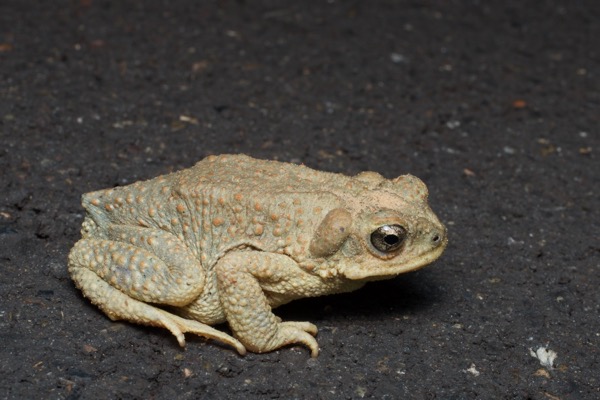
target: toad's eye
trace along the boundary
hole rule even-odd
[[[383,225],[371,233],[371,243],[379,251],[388,253],[397,250],[402,245],[407,233],[406,229],[400,225],[393,224],[395,225]]]

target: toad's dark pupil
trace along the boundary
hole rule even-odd
[[[403,242],[407,234],[407,230],[403,226],[396,224],[386,225],[381,226],[372,232],[370,239],[371,239],[371,243],[376,250],[383,252],[392,252],[398,250]]]
[[[386,235],[384,238],[385,243],[391,246],[397,244],[399,241],[399,237],[395,235]]]

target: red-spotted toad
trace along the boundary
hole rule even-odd
[[[229,344],[239,352],[268,352],[289,344],[301,343],[310,348],[312,356],[318,356],[317,327],[309,322],[283,322],[271,312],[273,308],[299,298],[352,291],[371,281],[389,278],[424,266],[439,258],[447,243],[446,230],[428,206],[426,185],[415,176],[405,175],[389,180],[374,172],[364,172],[353,177],[313,170],[305,166],[255,159],[242,155],[209,156],[191,168],[143,182],[85,194],[82,201],[87,212],[82,229],[82,239],[75,244],[69,255],[69,271],[76,284],[86,296],[112,319],[163,327],[172,332],[181,346],[185,345],[184,333],[189,332]],[[233,337],[209,326],[226,321],[230,325]]]

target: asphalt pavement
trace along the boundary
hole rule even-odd
[[[0,399],[99,399],[600,399],[600,162],[600,1],[338,1],[110,1],[86,0],[46,2],[2,0],[0,8]],[[81,193],[135,182],[190,166],[209,154],[244,153],[255,157],[306,164],[312,168],[349,174],[371,169],[391,178],[408,172],[422,178],[429,186],[430,204],[449,229],[449,246],[441,258],[429,267],[388,281],[374,282],[353,293],[295,301],[275,311],[285,320],[311,321],[319,327],[320,357],[311,359],[306,348],[294,345],[268,354],[240,356],[229,348],[188,334],[185,351],[167,331],[110,320],[80,294],[68,276],[65,258],[78,237],[83,217]]]

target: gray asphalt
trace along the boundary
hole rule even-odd
[[[600,210],[598,154],[600,139],[600,3],[593,1],[305,1],[110,2],[93,0],[46,2],[3,0],[0,9],[0,398],[111,399],[283,398],[288,399],[600,399]],[[410,172],[427,182],[432,207],[449,228],[450,245],[442,258],[428,268],[348,294],[296,301],[276,311],[285,320],[308,320],[318,325],[321,355],[312,360],[304,347],[289,347],[269,354],[240,357],[231,349],[191,336],[184,351],[167,331],[111,321],[84,299],[67,276],[66,255],[78,237],[83,214],[79,196],[87,191],[125,184],[190,166],[208,154],[245,153],[255,157],[303,163],[318,169],[352,174],[371,169],[390,177]]]

